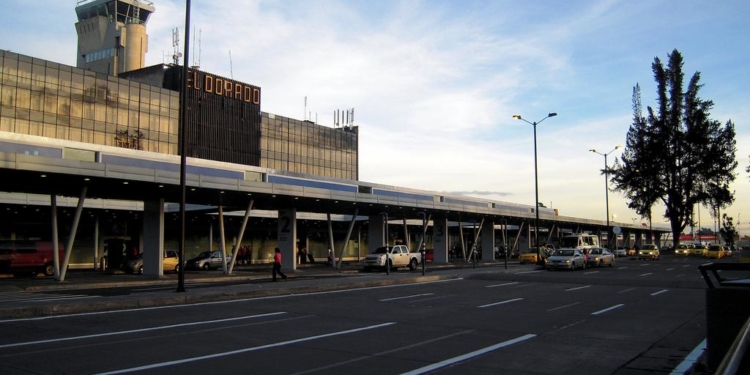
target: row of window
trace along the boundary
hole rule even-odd
[[[115,55],[115,48],[107,48],[102,50],[91,52],[85,55],[85,62],[88,63],[104,59],[113,58]]]

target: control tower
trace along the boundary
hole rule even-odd
[[[75,9],[78,21],[75,25],[78,36],[77,67],[116,76],[120,73],[143,68],[145,64],[145,55],[148,49],[148,36],[146,32],[146,24],[149,17],[155,10],[152,2],[147,0],[79,0]]]

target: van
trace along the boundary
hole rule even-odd
[[[566,235],[561,238],[560,247],[570,249],[570,248],[582,250],[582,251],[599,247],[599,239],[597,236],[588,234],[574,234],[570,235]]]
[[[35,275],[40,273],[50,277],[54,274],[53,243],[41,241],[0,241],[0,272],[11,273],[15,276]],[[64,257],[64,250],[61,243],[59,246],[59,258],[61,262]]]

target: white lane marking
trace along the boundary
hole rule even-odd
[[[450,366],[485,354],[489,352],[509,346],[536,337],[536,334],[528,334],[478,350],[459,356],[407,372],[400,374],[403,375],[418,375],[428,373],[438,369]]]
[[[518,282],[509,282],[511,283],[498,284],[486,286],[488,288],[498,287],[512,285],[518,284]]]
[[[186,308],[198,306],[204,306],[263,300],[276,299],[295,297],[302,297],[316,295],[356,292],[364,290],[372,290],[377,289],[406,287],[429,284],[458,281],[464,281],[463,277],[454,279],[440,280],[417,283],[367,287],[319,292],[280,295],[275,296],[255,297],[222,301],[215,301],[176,305],[159,306],[94,312],[56,315],[36,317],[0,320],[0,323],[10,323],[26,321],[33,321],[74,317],[101,315],[109,314],[141,312],[166,309]]]
[[[395,348],[382,352],[370,354],[349,360],[328,365],[316,368],[311,368],[304,371],[291,374],[289,375],[302,375],[310,373],[315,373],[333,368],[338,367],[360,361],[383,357],[389,354],[396,353],[401,353],[405,350],[421,346],[456,336],[474,332],[477,330],[471,329],[447,335],[401,347]]]
[[[684,265],[682,266],[683,268],[690,267],[692,266],[688,264],[689,265]]]
[[[629,268],[626,266],[624,267],[618,267],[618,269],[625,269]]]
[[[637,288],[631,288],[618,292],[619,293],[624,293],[632,291],[636,289]]]
[[[693,368],[693,366],[699,359],[703,352],[707,346],[707,340],[705,339],[695,347],[688,355],[669,375],[683,375]]]
[[[650,294],[652,295],[650,296],[656,296],[667,292],[669,290],[665,289],[660,291]]]
[[[601,272],[599,271],[591,271],[587,272],[584,272],[584,274],[593,274]]]
[[[17,347],[38,344],[50,343],[85,339],[119,335],[137,333],[183,327],[226,322],[249,319],[284,314],[287,312],[277,312],[275,313],[271,313],[223,319],[208,321],[203,321],[170,325],[147,328],[131,330],[111,332],[98,334],[86,335],[43,340],[16,343],[10,344],[0,345],[0,349],[11,347]]]
[[[625,305],[623,304],[618,304],[616,305],[602,310],[596,311],[598,312],[591,313],[591,315],[599,315],[619,308]]]
[[[540,270],[535,270],[534,271],[530,271],[518,272],[514,274],[516,275],[527,274],[536,273],[543,272]]]
[[[565,289],[566,292],[573,291],[577,290],[584,289],[591,287],[590,285],[586,285],[584,286],[578,287],[567,289]]]
[[[423,294],[419,294],[406,296],[383,299],[379,300],[380,302],[384,302],[396,300],[413,298],[417,297],[433,295],[435,293],[427,293]]]
[[[643,276],[653,275],[652,274],[654,273],[645,273],[638,276],[644,277]]]
[[[523,298],[517,298],[509,300],[494,303],[478,306],[478,308],[483,308],[500,305],[508,303],[510,303],[518,301],[523,300]]]
[[[97,375],[110,375],[134,372],[159,368],[181,364],[223,357],[271,348],[294,344],[330,337],[342,335],[389,326],[395,324],[393,321],[381,324],[358,328],[348,330],[313,336],[276,343],[224,352],[178,360],[164,362],[107,372],[96,374]]]
[[[580,304],[580,302],[570,304],[561,306],[547,310],[547,312],[550,312],[566,308],[574,306]]]
[[[587,319],[583,319],[561,327],[556,330],[557,331],[558,331],[569,328],[574,326],[585,322],[586,320]]]
[[[682,277],[685,275],[683,274],[679,274],[674,277]]]
[[[675,269],[676,268],[670,268],[666,269],[666,271],[671,271]]]

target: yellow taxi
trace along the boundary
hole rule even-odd
[[[698,243],[696,243],[691,250],[690,255],[693,256],[705,257],[708,249],[707,245]]]
[[[537,264],[537,247],[530,247],[519,255],[519,263],[522,264],[529,263],[533,264]],[[548,249],[544,246],[540,248],[539,253],[542,259],[545,263],[548,256]]]
[[[681,244],[675,249],[674,253],[677,257],[677,255],[682,256],[686,256],[690,255],[693,246],[689,244]]]
[[[722,259],[725,255],[725,251],[723,245],[714,244],[710,245],[704,254],[704,257],[709,258]]]

